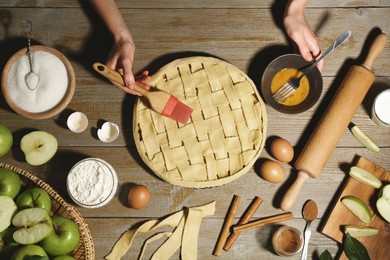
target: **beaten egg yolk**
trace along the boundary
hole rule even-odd
[[[299,77],[302,74],[299,70],[291,68],[286,68],[276,73],[272,80],[271,85],[271,90],[272,94],[274,93],[287,82],[291,79]],[[309,81],[307,77],[305,76],[301,79],[299,88],[289,97],[284,101],[280,103],[286,106],[293,106],[299,104],[303,101],[305,100],[309,93]]]

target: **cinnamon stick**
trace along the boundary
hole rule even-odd
[[[241,197],[234,194],[233,199],[228,211],[218,239],[217,242],[216,246],[213,252],[213,255],[218,256],[220,256],[224,245],[229,234],[229,231],[235,216]]]
[[[263,199],[256,196],[248,207],[243,215],[238,222],[237,225],[240,225],[248,223],[251,218],[254,214],[263,201]],[[238,232],[232,232],[227,239],[227,240],[223,248],[224,250],[229,251],[238,237],[240,235],[241,231],[236,231]]]
[[[251,229],[256,228],[263,226],[267,224],[275,223],[291,219],[293,218],[293,214],[291,212],[287,212],[281,214],[264,218],[254,221],[250,222],[246,224],[238,225],[233,226],[233,232],[240,232]]]

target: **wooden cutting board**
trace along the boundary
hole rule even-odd
[[[361,237],[359,239],[367,249],[371,259],[389,259],[390,231],[390,225],[388,222],[386,231],[386,221],[380,217],[375,205],[379,190],[370,187],[357,181],[351,177],[348,177],[346,184],[343,188],[326,222],[321,231],[322,233],[339,242],[342,243],[344,235],[343,230],[343,226],[349,224],[366,225],[356,217],[341,203],[340,199],[347,195],[353,195],[363,200],[370,208],[373,215],[372,222],[368,225],[380,229],[379,234],[369,237]],[[376,175],[380,180],[381,178],[383,184],[389,183],[390,179],[390,172],[385,170],[372,162],[362,157],[360,157],[356,165]],[[340,259],[347,259],[344,253]]]

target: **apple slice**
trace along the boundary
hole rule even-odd
[[[363,222],[367,224],[371,222],[372,215],[367,205],[360,198],[353,196],[346,196],[341,199],[341,202],[357,217]]]
[[[22,137],[20,145],[21,149],[25,155],[26,160],[29,164],[34,166],[41,165],[45,163],[51,159],[55,154],[58,147],[58,143],[56,138],[51,134],[44,131],[34,131]]]
[[[381,188],[382,184],[381,180],[375,176],[375,175],[368,171],[367,171],[364,169],[357,166],[353,166],[352,168],[351,166],[349,173],[351,177],[362,183],[370,186],[376,188],[376,189]]]
[[[30,208],[19,211],[12,220],[12,224],[17,228],[13,235],[14,240],[18,243],[23,245],[34,244],[42,240],[48,236],[52,231],[52,221],[46,210],[39,208]]]
[[[379,233],[379,231],[377,228],[360,225],[348,225],[344,226],[344,231],[345,233],[349,233],[351,236],[356,238],[361,237],[371,236],[375,235]]]
[[[11,221],[13,216],[17,209],[17,207],[14,201],[10,197],[6,196],[0,196],[0,232],[4,231],[6,229],[11,225]]]
[[[380,192],[376,204],[377,209],[381,216],[388,222],[390,222],[390,184],[388,184],[384,186]]]
[[[352,125],[351,129],[350,129],[355,138],[363,145],[370,150],[376,153],[378,153],[380,152],[380,148],[366,135],[364,131],[359,128],[358,126],[354,125]]]

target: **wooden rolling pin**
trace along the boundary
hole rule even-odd
[[[294,204],[305,181],[309,176],[313,178],[319,177],[323,167],[326,163],[333,152],[337,144],[344,133],[362,101],[374,81],[376,75],[370,70],[373,63],[385,47],[387,39],[386,34],[379,34],[376,38],[370,48],[367,57],[362,65],[355,65],[351,67],[325,112],[303,149],[296,161],[294,167],[299,170],[297,178],[290,188],[287,190],[281,203],[281,209],[286,211],[291,209]]]

